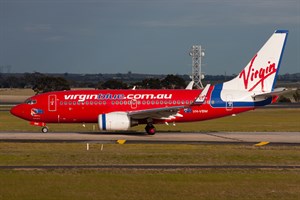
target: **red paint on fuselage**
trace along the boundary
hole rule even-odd
[[[237,108],[233,108],[229,110],[225,108],[213,108],[210,104],[210,98],[213,87],[211,87],[203,104],[192,104],[200,94],[202,90],[77,90],[54,92],[45,93],[31,97],[30,100],[35,100],[33,104],[24,103],[16,106],[10,111],[15,115],[29,121],[49,123],[98,123],[98,115],[117,111],[120,112],[126,112],[143,110],[166,107],[170,107],[186,105],[191,105],[187,110],[183,109],[179,110],[179,115],[172,119],[154,120],[155,123],[172,122],[186,122],[199,121],[217,118],[246,111],[253,109],[253,107]],[[138,121],[140,124],[145,123],[144,118]]]

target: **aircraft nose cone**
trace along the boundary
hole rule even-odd
[[[22,108],[21,105],[16,105],[18,106],[14,106],[10,111],[11,114],[18,117],[22,118],[22,116],[24,113]]]
[[[11,108],[10,112],[11,114],[16,116],[17,112],[16,106],[15,106]]]

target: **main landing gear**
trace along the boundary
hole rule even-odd
[[[148,135],[154,135],[156,132],[156,128],[154,127],[152,123],[148,123],[146,127],[145,126],[145,131],[146,131]]]

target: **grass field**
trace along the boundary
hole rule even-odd
[[[35,95],[35,93],[31,88],[25,89],[9,88],[1,88],[0,91],[0,95],[6,95],[21,96],[29,96],[27,97]]]
[[[90,150],[87,152],[85,143],[0,143],[0,165],[53,165],[57,164],[61,165],[110,164],[191,164],[214,165],[241,165],[245,164],[252,165],[274,165],[278,164],[293,165],[300,165],[300,146],[268,146],[259,148],[248,145],[188,145],[182,144],[178,145],[154,144],[128,144],[124,145],[106,144],[101,152],[101,144],[90,144]]]
[[[158,199],[226,199],[287,199],[296,200],[300,199],[300,170],[273,170],[269,169],[259,170],[235,170],[231,169],[223,170],[190,170],[186,169],[168,170],[125,170],[119,169],[109,170],[82,170],[78,169],[68,170],[27,170],[0,170],[0,199],[70,199],[74,200],[89,199],[143,199],[147,200]],[[10,143],[0,142],[0,166],[15,165],[66,165],[129,164],[190,164],[213,165],[300,165],[300,146],[272,146],[256,147],[248,145],[189,145],[127,144],[123,145],[105,144],[102,152],[100,144],[90,144],[90,150],[86,152],[86,145],[82,143]],[[228,117],[209,121],[180,124],[175,126],[157,125],[157,131],[177,131],[207,132],[230,131],[300,131],[300,109],[259,109],[232,117]],[[39,132],[41,128],[31,126],[25,121],[10,115],[7,107],[0,107],[0,131],[24,132],[29,131]],[[93,132],[93,126],[97,127],[97,124],[87,124],[86,129],[80,124],[49,124],[50,131],[55,132]],[[135,131],[144,131],[144,125],[131,129]]]
[[[0,199],[132,199],[265,199],[300,199],[300,170],[244,170],[235,170],[231,169],[225,170],[190,170],[186,169],[170,170],[124,170],[120,169],[110,170],[67,170],[0,170]],[[122,145],[112,144],[104,145],[104,149],[100,152],[100,144],[92,144],[87,152],[83,143],[0,143],[0,165],[61,165],[110,164],[151,164],[155,163],[166,164],[209,164],[216,165],[245,164],[300,165],[299,146],[268,146],[259,148],[245,145],[146,145],[139,144],[131,145]]]
[[[231,116],[213,120],[189,123],[179,123],[174,126],[173,125],[167,126],[163,124],[161,125],[156,125],[157,131],[161,131],[202,132],[234,131],[260,131],[264,132],[283,131],[300,131],[300,109],[257,109],[257,110],[246,112],[233,117]],[[24,132],[28,131],[39,132],[41,128],[32,126],[26,121],[18,118],[10,114],[7,107],[0,107],[0,131],[17,131]],[[70,132],[89,132],[98,131],[97,124],[86,124],[86,128],[81,125],[83,124],[48,124],[51,132],[61,132],[65,131]],[[144,125],[141,125],[130,130],[144,132]]]
[[[299,171],[269,171],[253,170],[249,171],[245,170],[223,171],[202,170],[156,171],[139,171],[119,170],[115,171],[79,170],[27,171],[8,171],[4,170],[0,172],[0,199],[8,199],[12,200],[23,199],[41,199],[45,200],[56,199],[70,199],[74,200],[91,199],[103,199],[107,200],[118,199],[138,199],[151,200],[162,199],[168,200],[217,199],[233,199],[237,200],[258,199],[283,199],[298,200],[300,197],[300,175]]]

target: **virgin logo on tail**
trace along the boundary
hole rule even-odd
[[[243,78],[244,84],[245,89],[249,91],[253,91],[260,83],[262,92],[264,92],[264,81],[271,75],[275,73],[277,69],[275,63],[271,63],[271,61],[268,61],[268,66],[264,68],[262,66],[261,68],[256,70],[252,68],[255,60],[257,56],[257,53],[252,59],[249,67],[247,72],[246,69],[246,68],[240,73],[239,78]],[[249,90],[248,87],[250,85],[252,86]]]

